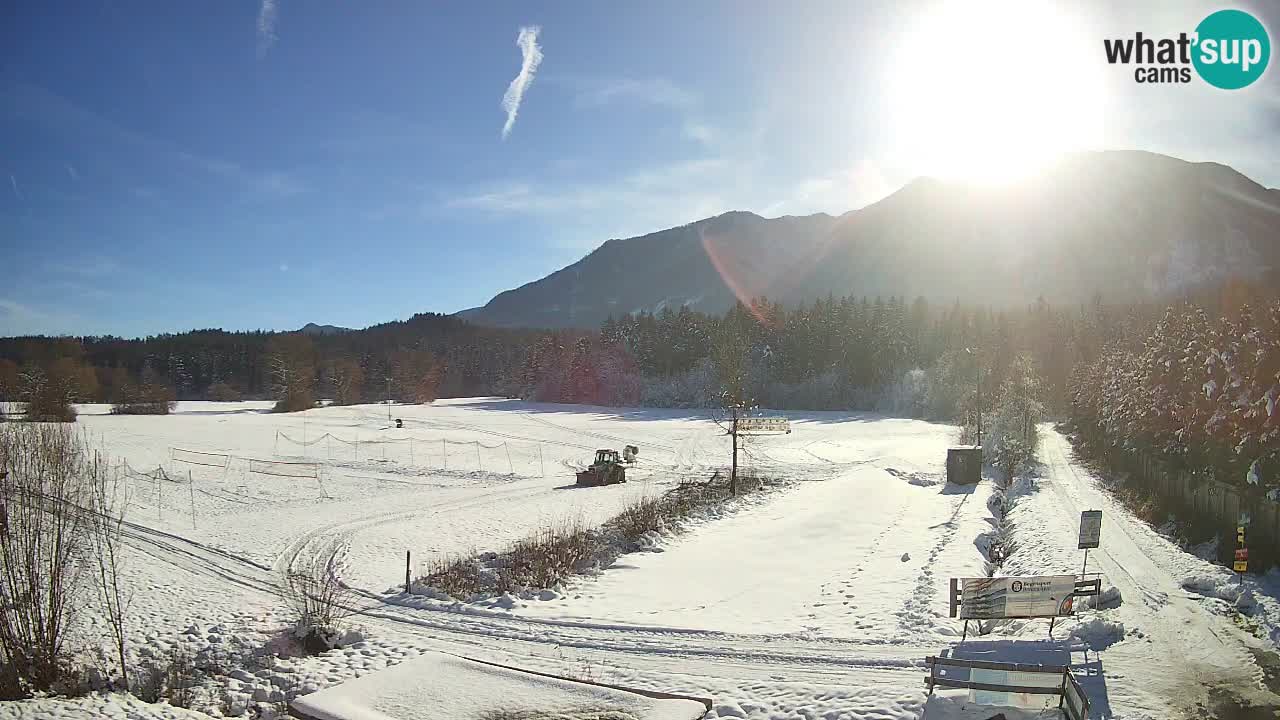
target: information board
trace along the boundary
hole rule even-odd
[[[1086,510],[1081,513],[1078,549],[1085,549],[1098,548],[1100,544],[1102,517],[1102,510]]]
[[[1052,617],[1073,615],[1073,600],[1076,577],[1072,575],[1050,576],[979,578],[966,578],[961,580],[961,598],[959,613],[960,619],[991,619]]]

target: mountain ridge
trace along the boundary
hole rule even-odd
[[[610,238],[575,263],[497,295],[483,306],[458,313],[473,323],[506,327],[595,327],[608,316],[684,306],[719,313],[734,301],[764,296],[791,304],[833,294],[921,296],[942,301],[961,299],[997,305],[1021,304],[1042,296],[1056,302],[1080,302],[1100,293],[1114,299],[1158,298],[1225,281],[1268,282],[1280,278],[1280,190],[1267,188],[1225,164],[1190,161],[1144,151],[1106,151],[1068,154],[1041,174],[1003,189],[920,176],[873,204],[835,216],[824,214],[767,218],[742,209],[630,238]]]

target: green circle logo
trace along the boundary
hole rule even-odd
[[[1213,12],[1196,27],[1197,39],[1192,61],[1199,75],[1209,84],[1222,89],[1234,90],[1248,86],[1260,77],[1268,64],[1270,53],[1270,41],[1265,28],[1255,17],[1243,11],[1231,9]]]

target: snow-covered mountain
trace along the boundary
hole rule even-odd
[[[1074,154],[1035,177],[1009,187],[981,187],[921,178],[873,205],[835,217],[820,215],[767,219],[748,212],[733,212],[640,237],[610,240],[578,262],[541,279],[500,294],[484,306],[461,313],[470,321],[499,326],[594,327],[609,315],[687,305],[696,310],[719,312],[735,299],[764,296],[789,303],[827,295],[922,295],[933,300],[1018,305],[1042,296],[1054,303],[1085,301],[1097,294],[1113,300],[1160,297],[1234,281],[1280,286],[1280,190],[1265,188],[1223,164],[1190,162],[1146,152],[1112,151]]]

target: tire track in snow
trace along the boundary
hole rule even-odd
[[[1112,519],[1104,522],[1102,546],[1092,553],[1108,578],[1120,588],[1123,598],[1142,597],[1145,608],[1122,604],[1115,612],[1129,624],[1138,625],[1153,648],[1145,654],[1160,661],[1150,666],[1143,690],[1198,716],[1206,705],[1208,689],[1215,688],[1246,698],[1261,696],[1264,673],[1242,642],[1234,638],[1235,629],[1193,599],[1179,592],[1178,571],[1164,568],[1153,555],[1153,548],[1134,541],[1134,534],[1147,527],[1076,471],[1067,455],[1067,439],[1054,429],[1043,428],[1050,477],[1042,479],[1059,502],[1052,503],[1066,528],[1074,528],[1081,509],[1104,508]],[[1108,653],[1132,652],[1127,643],[1117,643]],[[1275,696],[1268,693],[1261,701],[1274,702]],[[1097,494],[1096,500],[1084,500],[1087,494]],[[1213,627],[1222,622],[1221,633]]]
[[[575,429],[560,425],[544,418],[528,413],[521,413],[521,417],[529,421],[541,424],[562,432],[605,440],[623,445],[630,444],[638,444],[632,440],[593,431]],[[674,454],[678,453],[676,448],[647,440],[646,446],[659,449]]]

